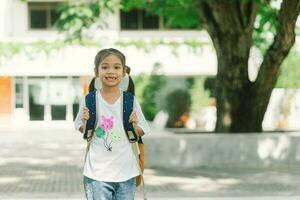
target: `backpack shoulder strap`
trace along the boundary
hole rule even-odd
[[[133,143],[139,140],[139,138],[135,132],[133,127],[132,123],[129,122],[129,118],[133,110],[134,98],[134,97],[131,93],[123,91],[123,125],[127,136],[130,142]]]
[[[85,100],[86,106],[89,110],[89,114],[90,118],[87,121],[85,127],[84,135],[84,139],[90,140],[92,138],[95,128],[95,124],[97,116],[96,117],[97,109],[96,102],[97,97],[97,93],[96,91],[92,91],[92,92],[85,96]]]

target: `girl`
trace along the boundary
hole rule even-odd
[[[120,51],[111,48],[109,49],[104,49],[98,52],[95,58],[95,75],[101,82],[102,87],[99,93],[98,102],[99,111],[98,116],[98,120],[94,135],[92,139],[90,147],[86,157],[83,173],[84,177],[84,186],[87,200],[133,200],[135,193],[135,177],[140,175],[138,163],[134,154],[123,127],[121,109],[123,93],[118,86],[126,72],[125,57]],[[138,103],[135,98],[134,102],[133,111],[130,116],[129,122],[133,123],[136,133],[140,136],[147,134],[150,130]],[[83,121],[89,119],[89,111],[85,106],[84,99],[80,106],[78,114],[75,120],[75,128],[83,133]]]

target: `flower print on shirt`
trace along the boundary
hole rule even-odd
[[[104,140],[104,145],[108,151],[111,151],[112,149],[112,145],[111,147],[112,141],[111,130],[113,129],[114,123],[114,118],[113,116],[107,117],[103,115],[101,117],[101,124],[99,128],[99,125],[95,131],[96,132],[96,136]]]
[[[103,114],[101,117],[101,126],[106,132],[112,129],[114,124],[113,122],[114,118],[113,116],[106,118]]]
[[[102,115],[101,118],[100,126],[97,127],[95,131],[95,133],[97,137],[102,139],[107,150],[110,151],[112,150],[112,146],[111,145],[113,141],[117,140],[121,140],[126,139],[126,137],[122,130],[116,129],[114,127],[114,116],[106,116]]]
[[[95,131],[97,137],[102,138],[104,138],[106,135],[105,131],[101,128],[99,127],[97,127]]]

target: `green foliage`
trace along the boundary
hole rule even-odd
[[[217,78],[213,77],[208,77],[204,79],[204,84],[203,82],[204,90],[208,92],[210,98],[211,97],[216,97],[215,90],[215,79]]]
[[[163,16],[165,20],[165,24],[167,28],[201,28],[201,23],[199,19],[196,7],[194,0],[155,0],[151,1],[141,0],[93,0],[87,1],[82,0],[78,1],[70,1],[61,5],[58,10],[60,17],[56,25],[59,30],[67,33],[67,41],[78,40],[80,41],[87,36],[86,31],[95,23],[99,29],[108,26],[103,19],[107,14],[115,12],[119,8],[125,11],[128,11],[132,9],[145,9],[149,15],[154,15]]]
[[[157,75],[151,75],[148,80],[146,85],[145,86],[143,91],[142,96],[141,106],[144,113],[146,119],[152,121],[159,110],[158,109],[156,103],[156,96],[158,92],[161,88],[163,88],[166,83],[166,78],[165,76]],[[136,85],[139,84],[137,81]]]
[[[169,46],[172,50],[175,55],[176,53],[177,48],[184,45],[194,50],[195,53],[196,49],[201,48],[201,47],[211,45],[211,43],[199,41],[200,40],[191,39],[185,40],[181,42],[175,41],[167,41],[160,39],[162,40],[155,40],[149,41],[141,40],[121,41],[119,41],[115,42],[115,45],[123,47],[133,46],[138,49],[142,49],[146,52],[148,52],[152,51],[159,46]]]
[[[132,77],[135,85],[135,94],[138,100],[141,102],[143,101],[143,92],[149,81],[150,77],[151,76],[141,73],[143,74],[140,74],[136,76]]]
[[[78,45],[79,43],[75,41],[71,42],[72,43],[67,44],[63,41],[59,40],[54,41],[50,41],[38,40],[40,41],[29,42],[31,43],[19,42],[0,42],[0,59],[9,59],[18,54],[23,53],[29,58],[32,59],[36,56],[37,56],[41,53],[48,55],[53,51],[62,49],[69,45]],[[93,41],[92,41],[85,40],[81,41],[80,45],[89,46],[99,46]]]
[[[0,42],[0,58],[6,58],[8,59],[21,52],[23,48],[22,43],[4,43]]]
[[[300,53],[298,52],[294,49],[295,50],[291,50],[291,51],[286,59],[282,65],[281,70],[281,74],[276,84],[276,87],[279,88],[300,88],[300,83],[299,79],[300,75]]]
[[[57,9],[60,14],[60,18],[56,24],[60,31],[63,31],[67,33],[67,41],[77,40],[81,41],[84,36],[84,34],[93,24],[97,24],[98,27],[101,28],[107,25],[102,19],[104,17],[108,14],[114,12],[114,9],[118,4],[116,0],[94,0],[86,1],[83,0],[79,1],[71,1],[64,3]]]
[[[258,14],[255,21],[254,26],[253,38],[254,44],[257,47],[264,53],[268,48],[273,40],[274,37],[276,33],[276,29],[278,28],[278,23],[277,16],[278,18],[279,9],[273,7],[268,3],[264,1],[260,1],[259,3],[258,1]]]
[[[132,9],[145,9],[150,14],[159,16],[163,16],[165,21],[165,26],[168,28],[196,28],[201,29],[201,23],[198,14],[195,0],[153,0],[149,1],[145,0],[122,0],[121,3],[123,11],[128,11]]]
[[[178,124],[177,122],[182,120],[183,119],[179,119],[185,114],[186,115],[190,112],[191,102],[191,96],[188,90],[178,89],[167,95],[166,102],[167,102],[166,107],[167,105],[166,110],[169,116],[167,124],[167,127],[183,127],[181,122]]]
[[[62,49],[70,45],[79,45],[87,47],[99,47],[99,43],[94,40],[90,40],[82,38],[81,41],[77,40],[68,40],[68,42],[62,40],[48,41],[41,40],[33,42],[26,43],[22,42],[0,42],[0,58],[8,59],[22,52],[26,54],[30,58],[31,58],[42,52],[48,55],[53,51],[57,50]],[[190,48],[195,52],[198,49],[205,45],[211,45],[210,43],[198,41],[199,40],[185,40],[181,42],[175,41],[153,40],[148,42],[141,40],[126,41],[128,42],[120,41],[116,41],[113,45],[121,47],[126,47],[133,46],[138,49],[142,49],[147,53],[159,46],[169,46],[174,54],[177,55],[176,49],[180,46],[185,45]]]
[[[196,112],[200,110],[200,109],[209,105],[210,99],[210,91],[205,89],[204,87],[207,79],[204,77],[196,77],[195,79],[194,77],[193,85],[191,85],[189,92],[190,92],[192,104],[191,105],[191,110]]]
[[[68,33],[68,39],[71,40],[77,39],[81,40],[85,36],[84,34],[94,23],[100,28],[106,25],[102,18],[107,14],[115,12],[119,8],[125,11],[128,11],[132,9],[145,9],[148,14],[161,16],[163,17],[167,28],[185,28],[202,29],[203,27],[198,14],[197,5],[197,0],[94,0],[86,1],[80,0],[82,1],[70,1],[62,5],[59,11],[61,14],[58,23],[59,29]],[[278,22],[277,20],[279,8],[275,6],[276,2],[274,1],[255,0],[258,7],[258,11],[254,27],[253,37],[254,45],[260,48],[264,53],[271,43],[276,32],[276,28],[278,27]],[[210,0],[209,3],[218,3],[218,1],[213,2]],[[244,0],[245,3],[250,0]],[[233,0],[232,3],[237,3]]]
[[[147,5],[145,0],[122,0],[120,1],[121,7],[121,9],[125,11],[128,11],[134,9],[141,9],[145,7],[147,6],[145,5]]]

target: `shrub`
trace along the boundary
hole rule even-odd
[[[156,104],[156,96],[159,90],[164,87],[164,86],[166,82],[166,78],[165,76],[153,75],[149,77],[147,85],[145,86],[143,91],[142,93],[142,97],[141,106],[146,119],[152,121],[154,121],[153,120],[155,116],[158,112],[159,111]]]
[[[166,106],[167,106],[166,109],[169,116],[168,122],[167,123],[167,127],[171,128],[172,127],[184,127],[184,125],[187,119],[188,119],[188,115],[190,111],[191,103],[191,96],[189,92],[185,90],[181,89],[177,89],[172,92],[167,96],[166,101],[168,102]]]

